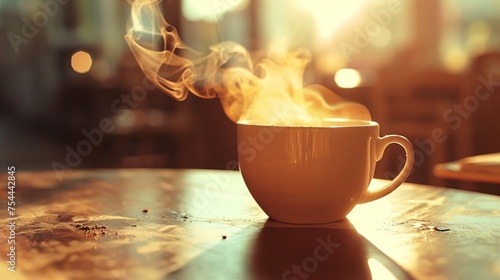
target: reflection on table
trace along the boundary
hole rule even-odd
[[[500,277],[499,230],[500,198],[483,194],[406,183],[393,193],[377,201],[357,206],[346,220],[331,224],[302,226],[283,224],[269,220],[250,196],[238,172],[209,170],[165,170],[124,169],[120,170],[90,170],[66,172],[60,182],[53,172],[16,172],[16,248],[17,264],[15,273],[8,272],[5,260],[0,265],[0,279],[170,279],[440,279],[492,279]],[[4,258],[9,250],[6,210],[0,213],[2,220],[0,250]],[[372,188],[385,184],[384,180],[374,180]],[[4,173],[0,178],[5,183],[8,177]],[[1,196],[4,202],[7,194],[3,192]]]

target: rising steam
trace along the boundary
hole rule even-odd
[[[144,74],[159,88],[176,100],[182,101],[191,93],[202,98],[219,98],[226,114],[233,122],[249,122],[257,124],[292,125],[314,125],[320,123],[322,119],[333,118],[370,119],[370,114],[364,106],[346,100],[322,86],[315,85],[304,88],[302,83],[304,70],[311,59],[311,53],[303,49],[290,51],[281,45],[273,46],[265,58],[253,63],[250,53],[242,46],[233,42],[223,42],[210,48],[211,53],[204,55],[189,48],[181,40],[175,28],[164,19],[158,5],[163,0],[130,0],[132,5],[131,14],[132,25],[125,37]]]

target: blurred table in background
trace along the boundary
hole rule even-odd
[[[295,226],[269,221],[252,198],[238,172],[214,170],[123,169],[119,170],[86,170],[65,172],[60,182],[54,172],[16,172],[16,218],[15,223],[16,273],[8,272],[5,259],[10,250],[7,240],[9,235],[7,209],[1,210],[0,250],[4,259],[0,264],[0,279],[160,279],[299,279],[453,279],[498,279],[500,275],[500,233],[497,228],[500,221],[500,197],[471,192],[405,183],[392,194],[375,202],[359,205],[349,214],[348,219],[332,224]],[[372,185],[376,187],[386,182],[375,179]],[[0,196],[4,202],[8,192],[5,188]],[[1,182],[7,182],[7,173],[0,176]]]
[[[458,161],[439,164],[436,165],[433,170],[435,176],[442,178],[459,180],[480,182],[500,184],[500,153],[496,153],[492,154],[488,154],[469,157],[462,159]]]

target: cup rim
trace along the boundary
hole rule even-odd
[[[360,127],[367,127],[378,126],[377,122],[370,120],[353,119],[341,118],[327,118],[322,120],[323,123],[320,125],[287,125],[277,124],[279,125],[271,124],[259,124],[258,122],[254,122],[250,120],[237,121],[237,126],[243,126],[266,127],[281,127],[286,128],[284,127],[297,128],[325,128]]]

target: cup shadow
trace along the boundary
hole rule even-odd
[[[368,262],[370,258],[381,264],[397,279],[413,279],[409,274],[356,231],[355,227],[346,219],[335,223],[320,225],[288,225],[268,220],[258,235],[254,243],[251,260],[253,279],[370,279],[377,278],[376,272],[371,270]]]
[[[375,261],[397,279],[413,279],[412,276],[365,238],[359,234],[347,218],[346,219],[335,223],[318,225],[296,225],[280,223],[270,220],[250,226],[221,242],[185,265],[182,269],[170,275],[172,279],[285,279],[289,280],[316,279],[384,279],[383,275],[377,275],[377,271],[370,270],[369,262]]]
[[[299,226],[283,224],[268,220],[256,238],[251,259],[252,271],[255,279],[371,279],[371,274],[366,259],[367,251],[365,247],[364,240],[356,231],[350,222],[346,220],[335,223],[323,225],[303,225]]]

